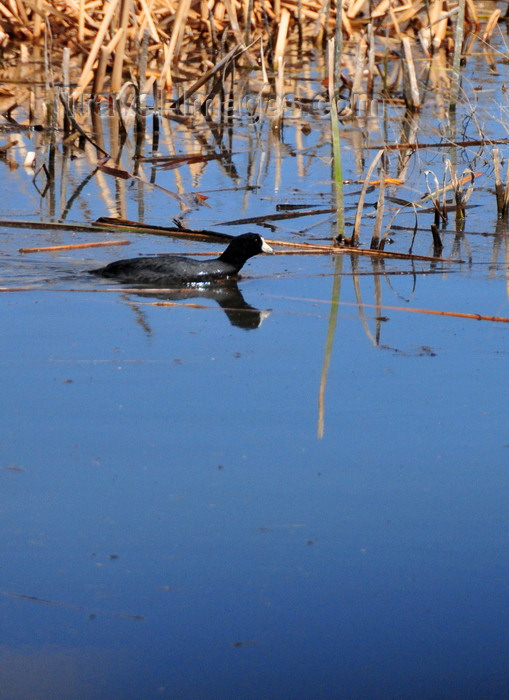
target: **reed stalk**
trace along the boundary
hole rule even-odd
[[[362,86],[364,78],[364,73],[367,51],[367,45],[364,35],[357,46],[355,61],[355,71],[353,79],[353,83],[351,92],[350,107],[353,113],[357,111],[361,98],[364,93]],[[339,82],[340,75],[333,77]]]
[[[408,109],[415,111],[420,108],[420,98],[414,63],[409,37],[403,37],[402,42],[404,53],[403,71],[404,77],[404,87],[405,101]]]
[[[493,152],[493,159],[495,182],[495,189],[497,205],[497,211],[499,218],[507,218],[509,211],[509,162],[508,164],[505,187],[501,176],[501,163],[499,149],[494,147]]]
[[[62,60],[62,72],[63,94],[67,104],[69,100],[70,80],[70,51],[68,47],[65,47],[63,51]],[[63,125],[64,137],[68,136],[71,130],[70,126],[70,122],[67,115],[67,111],[63,110]]]
[[[341,142],[336,100],[335,95],[335,85],[340,81],[340,75],[335,75],[335,68],[338,64],[337,57],[335,50],[335,39],[331,38],[328,43],[328,86],[330,109],[332,144],[332,155],[333,185],[336,210],[336,231],[332,242],[342,244],[344,241],[344,194],[341,149]]]
[[[165,61],[162,69],[159,81],[159,86],[161,90],[171,87],[172,83],[171,66],[175,55],[178,55],[184,31],[187,18],[191,3],[191,0],[180,0],[172,29],[170,42],[167,48]]]
[[[116,10],[119,0],[109,0],[103,19],[79,79],[77,87],[73,93],[71,98],[75,99],[80,96],[85,88],[93,78],[92,68],[100,51],[100,49]]]
[[[102,94],[104,88],[104,84],[106,76],[107,65],[109,60],[110,52],[107,47],[101,45],[99,53],[99,60],[94,73],[94,77],[92,89],[92,97],[97,96]]]
[[[127,32],[132,0],[121,0],[121,8],[120,13],[121,17],[118,32],[121,35],[115,52],[111,80],[111,88],[112,92],[116,93],[121,89],[122,83],[122,79],[123,67],[125,59],[125,53],[127,37]]]
[[[384,149],[378,150],[378,152],[372,162],[365,176],[363,186],[360,193],[356,213],[351,241],[351,246],[357,246],[360,236],[360,228],[364,203],[367,190],[370,184],[370,181],[373,173],[384,153]]]
[[[276,100],[276,104],[274,112],[272,116],[272,128],[276,130],[280,130],[283,122],[284,114],[284,102],[285,98],[284,91],[284,60],[281,55],[277,60],[276,67],[275,90]]]
[[[379,172],[379,192],[377,204],[376,218],[370,245],[370,248],[375,250],[379,248],[380,238],[383,220],[384,210],[385,182],[386,173],[384,159],[382,157]]]
[[[494,31],[500,18],[502,11],[497,7],[492,13],[486,25],[484,32],[482,36],[482,41],[487,44],[491,39]]]
[[[281,17],[279,22],[277,39],[274,54],[274,64],[277,68],[279,59],[283,59],[285,54],[286,44],[290,18],[290,13],[286,7],[281,10]]]
[[[249,45],[250,39],[251,26],[253,19],[253,0],[247,0],[247,3],[245,5],[245,43]]]
[[[454,53],[452,71],[452,75],[449,106],[450,111],[454,112],[456,109],[460,86],[461,78],[461,60],[464,36],[465,12],[465,6],[466,0],[458,0],[458,14],[456,23],[456,27],[454,43]]]
[[[80,44],[84,44],[85,34],[84,30],[85,26],[85,18],[84,16],[85,0],[79,0],[78,13],[78,40]]]
[[[336,21],[334,37],[333,67],[334,85],[334,97],[336,101],[336,105],[339,97],[341,82],[341,67],[343,48],[343,36],[342,17],[340,12],[338,12],[338,3],[336,6]]]
[[[504,187],[502,182],[501,173],[501,166],[499,148],[494,148],[492,153],[494,170],[495,184],[495,190],[498,216],[500,217],[503,216],[504,191]]]

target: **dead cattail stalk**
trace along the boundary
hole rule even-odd
[[[191,2],[191,0],[180,0],[177,11],[173,24],[170,42],[168,47],[165,47],[166,55],[159,82],[159,86],[161,90],[168,88],[172,85],[171,67],[174,55],[178,54]]]
[[[433,240],[433,251],[435,256],[440,256],[443,249],[443,244],[439,232],[438,227],[435,222],[431,224],[431,229]]]
[[[485,28],[485,30],[482,36],[482,42],[489,42],[491,39],[494,30],[496,26],[501,15],[501,10],[498,8],[493,11],[493,12],[489,18]]]
[[[508,161],[508,165],[506,177],[506,184],[505,188],[503,201],[502,214],[503,216],[507,216],[509,212],[509,163]]]
[[[234,60],[243,53],[247,49],[237,45],[210,70],[203,75],[195,82],[191,85],[192,86],[174,102],[174,106],[177,107],[181,105],[184,101],[188,99],[209,80],[220,71],[226,68],[230,62]]]
[[[119,42],[124,34],[123,30],[119,30],[113,37],[107,46],[100,46],[99,60],[95,70],[93,73],[94,77],[94,81],[92,91],[92,95],[100,95],[103,91],[108,63]]]
[[[466,14],[470,23],[474,25],[475,31],[478,31],[480,27],[480,23],[478,17],[477,9],[474,0],[466,0]]]
[[[376,155],[371,164],[366,174],[361,192],[359,198],[351,240],[351,245],[355,246],[358,244],[360,228],[365,197],[371,178],[373,172],[385,152],[382,148]]]
[[[107,66],[110,54],[106,46],[100,46],[99,61],[94,73],[94,80],[92,90],[92,96],[99,95],[103,92]]]
[[[459,92],[461,77],[461,59],[464,35],[465,13],[465,4],[466,0],[459,0],[458,7],[458,13],[454,40],[453,75],[451,82],[450,99],[449,107],[451,111],[455,111]]]
[[[376,73],[375,54],[375,41],[373,25],[370,23],[367,28],[368,44],[368,65],[367,88],[367,94],[371,99],[373,95],[373,86]]]
[[[403,64],[404,74],[404,83],[405,101],[408,109],[417,110],[420,106],[420,98],[412,52],[409,38],[405,36],[402,40],[405,60]]]
[[[391,1],[389,4],[389,12],[398,40],[401,41],[403,37],[403,34],[400,27],[399,22],[396,16],[393,6]]]
[[[276,64],[277,70],[275,82],[276,101],[276,105],[272,119],[272,128],[278,130],[281,128],[284,111],[284,60],[282,56],[279,56]]]
[[[68,47],[65,47],[63,51],[62,60],[62,73],[63,91],[66,101],[68,102],[69,95],[70,81],[69,71],[70,55],[70,51]],[[70,132],[70,123],[67,114],[64,109],[63,125],[64,137],[67,137]]]
[[[28,26],[29,22],[27,14],[22,0],[16,0],[15,7],[11,2],[11,8],[17,11],[17,15],[22,23]],[[5,9],[7,8],[2,4]]]
[[[84,33],[85,21],[84,12],[85,0],[79,0],[78,15],[78,41],[82,44],[84,41]]]
[[[72,98],[74,99],[78,98],[93,77],[92,67],[95,62],[101,46],[114,14],[118,4],[119,0],[109,0],[105,14],[86,62],[79,80],[77,88],[73,91]]]
[[[446,187],[440,188],[437,177],[433,171],[426,171],[424,172],[428,193],[426,197],[430,199],[433,205],[435,213],[435,225],[438,226],[441,220],[445,223],[447,220],[447,211],[445,198],[446,196]],[[433,190],[429,183],[429,177],[432,176],[434,181],[435,187]],[[441,207],[440,200],[440,195],[442,194],[444,198],[444,203]]]
[[[139,36],[141,37],[145,29],[145,27],[147,24],[154,42],[157,44],[161,43],[158,31],[156,26],[155,21],[152,15],[151,7],[147,4],[147,0],[140,0],[140,3],[143,9],[144,17],[141,18],[140,25]]]
[[[278,32],[274,56],[274,62],[275,66],[278,66],[278,60],[284,58],[288,30],[290,19],[290,13],[285,7],[281,11],[281,15],[279,23]]]
[[[353,0],[349,5],[348,9],[346,12],[347,17],[350,19],[355,19],[362,8],[366,2],[366,0]]]
[[[121,34],[114,56],[114,60],[111,81],[111,90],[115,93],[120,90],[122,83],[122,71],[125,58],[125,51],[127,35],[127,31],[132,0],[122,0],[120,26],[117,33]]]
[[[370,249],[378,249],[383,219],[384,209],[385,183],[385,165],[383,157],[381,163],[379,177],[380,175],[379,186],[379,192],[377,204],[376,218],[370,245]]]
[[[239,26],[236,7],[234,0],[222,0],[227,10],[228,15],[231,29],[236,39],[239,44],[244,44],[244,36],[243,36]]]
[[[443,5],[441,0],[440,3],[436,2],[434,6],[436,7],[438,11],[437,15],[432,17],[433,42],[434,48],[439,48],[445,40],[447,32],[448,18],[449,20],[448,13],[442,9]]]
[[[454,197],[456,208],[456,219],[464,219],[466,205],[472,194],[474,189],[475,175],[473,171],[469,168],[467,168],[463,171],[462,175],[459,179],[450,159],[446,159],[445,164],[445,173],[449,173],[449,177]],[[465,193],[464,191],[464,185],[469,184]]]
[[[251,25],[253,21],[253,0],[245,0],[244,5],[244,10],[245,32],[245,43],[248,44],[250,40]]]
[[[493,159],[494,172],[495,182],[495,189],[497,205],[497,211],[499,216],[504,216],[504,193],[505,189],[502,182],[501,173],[501,166],[499,148],[494,148],[492,153]]]
[[[38,41],[41,35],[41,31],[43,19],[42,8],[42,0],[35,0],[35,7],[33,13],[33,34],[34,40]]]
[[[355,59],[355,70],[352,87],[350,101],[350,107],[354,113],[357,109],[363,93],[362,87],[366,62],[367,44],[364,36],[358,44]]]
[[[501,163],[498,149],[493,149],[493,158],[495,178],[495,186],[498,217],[507,217],[509,213],[509,161],[508,164],[506,179],[506,185],[504,186],[501,176]]]

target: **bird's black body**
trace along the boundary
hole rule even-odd
[[[272,250],[260,235],[253,233],[239,235],[232,240],[221,256],[212,260],[201,260],[168,254],[158,255],[151,257],[142,257],[115,261],[104,267],[90,272],[103,277],[114,278],[120,282],[132,284],[170,287],[174,285],[192,285],[209,283],[235,277],[248,259],[262,252],[272,253]]]

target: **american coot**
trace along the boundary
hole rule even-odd
[[[247,233],[235,237],[220,256],[212,260],[200,260],[168,254],[121,260],[113,262],[102,268],[91,271],[92,274],[115,279],[124,283],[144,285],[164,286],[198,284],[208,283],[225,279],[236,276],[247,260],[260,253],[273,253],[272,249],[259,234]]]

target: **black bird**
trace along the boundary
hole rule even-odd
[[[236,276],[247,260],[260,253],[273,253],[272,249],[259,234],[247,233],[235,237],[220,256],[212,260],[201,260],[168,254],[120,260],[111,263],[104,267],[91,271],[91,273],[103,277],[114,278],[123,283],[170,287],[176,284],[183,285],[192,285],[208,283],[223,280]]]

